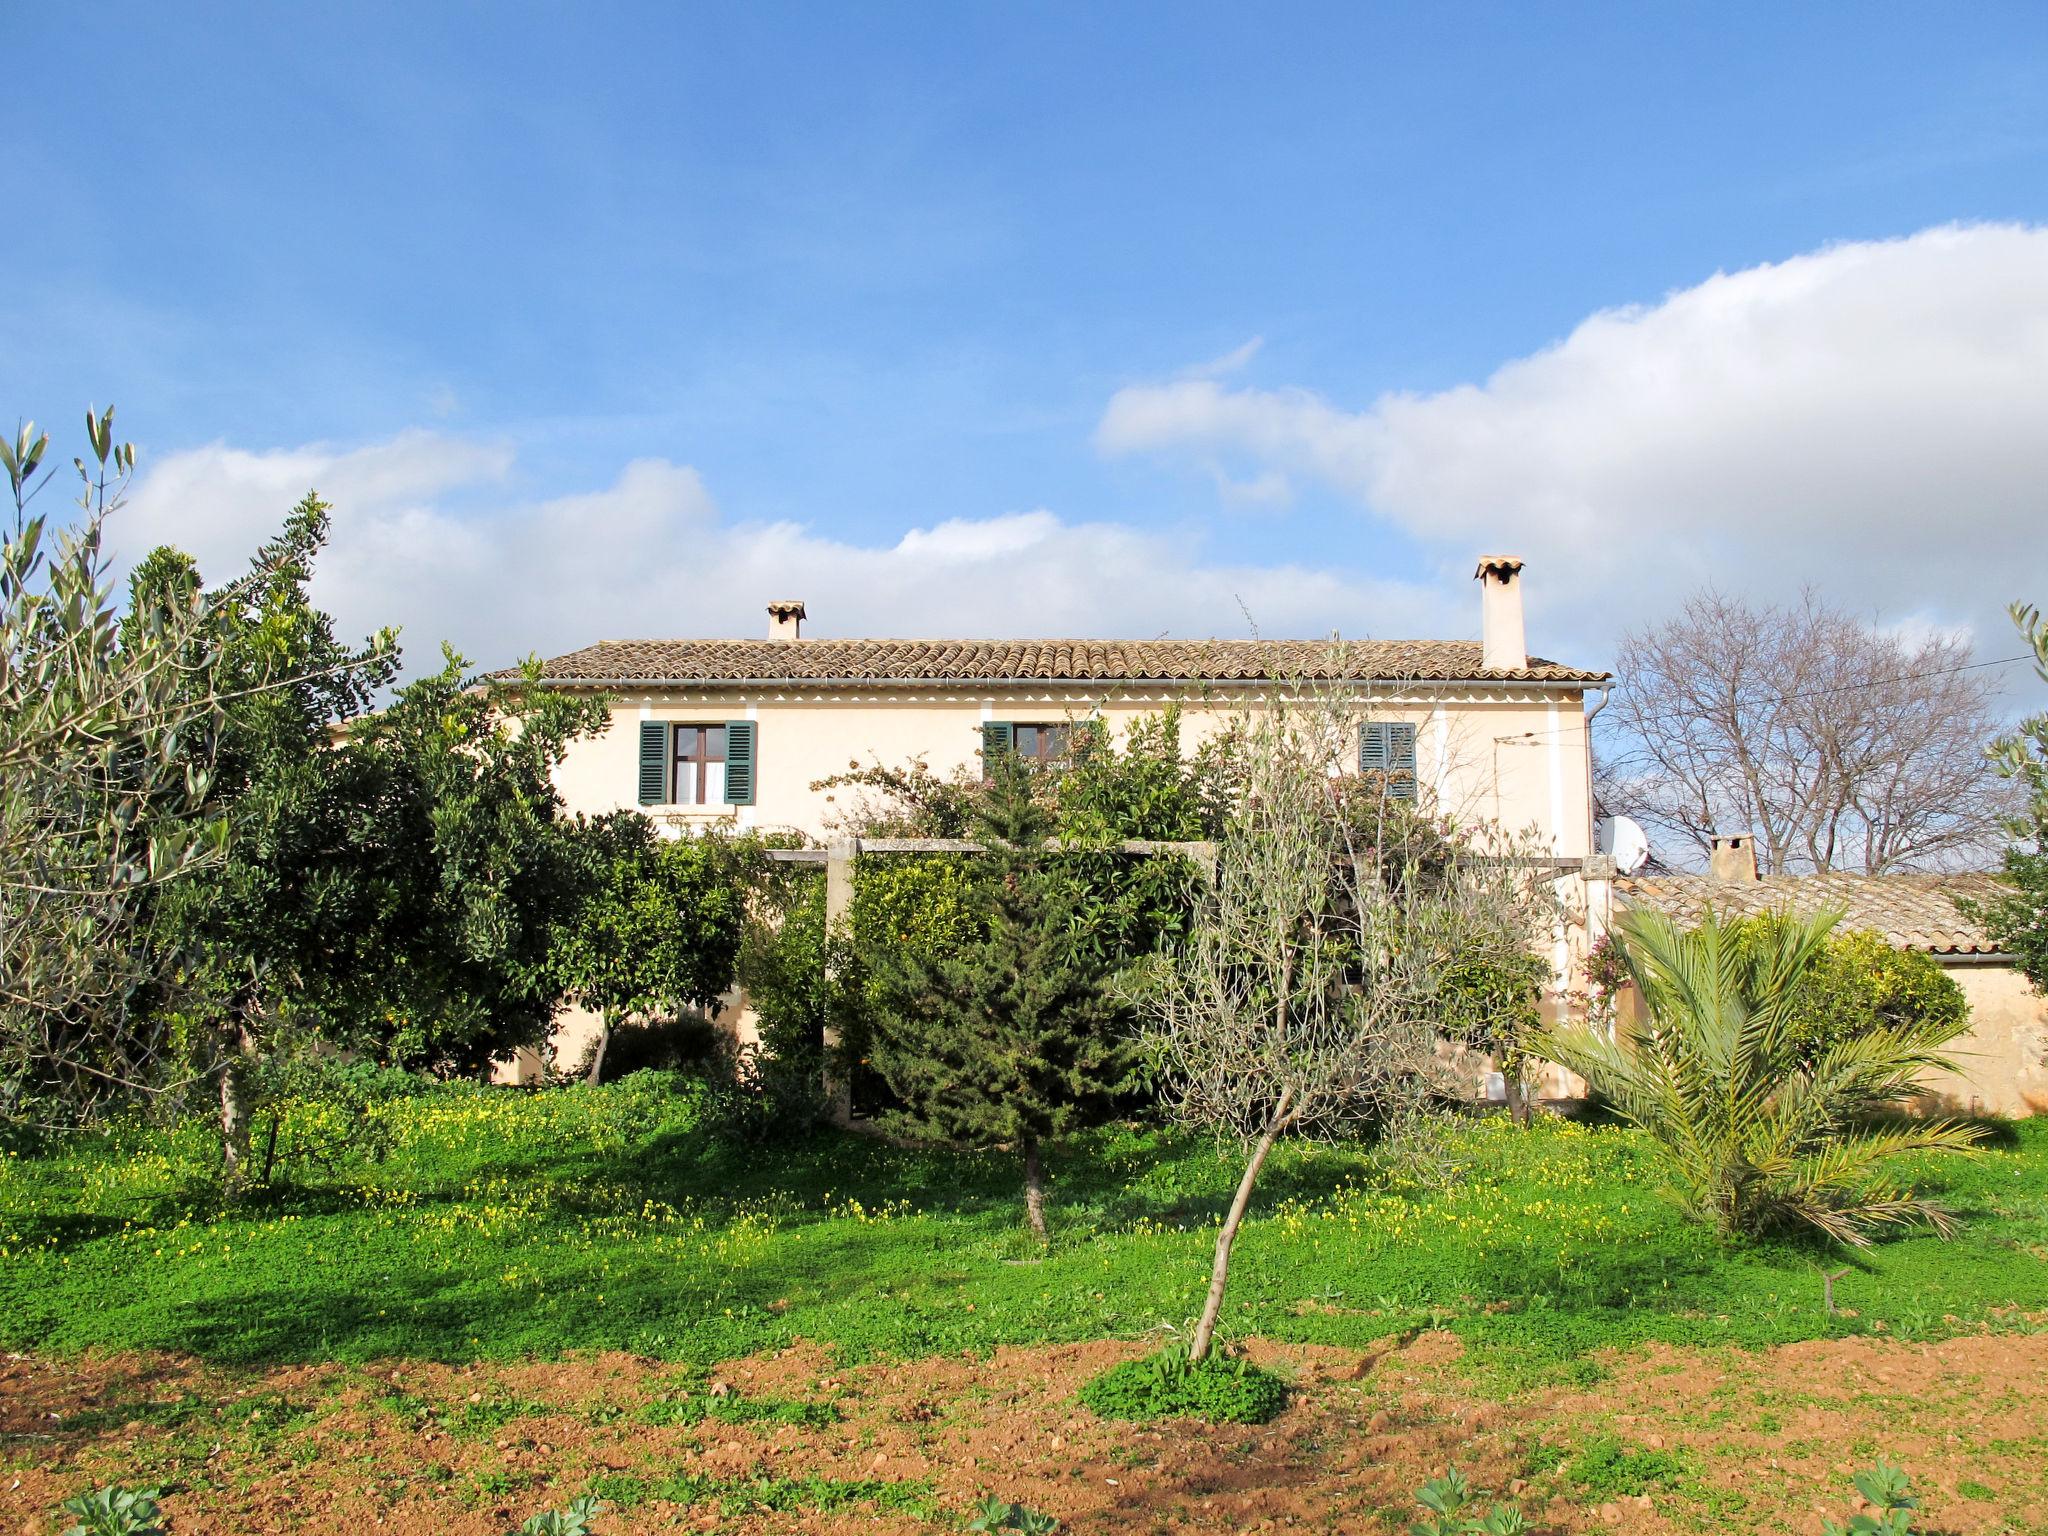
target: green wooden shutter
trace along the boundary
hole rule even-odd
[[[1417,729],[1413,724],[1396,722],[1367,722],[1360,726],[1359,768],[1361,773],[1383,775],[1387,777],[1387,793],[1392,798],[1414,800],[1417,793],[1416,753]]]
[[[1365,722],[1360,727],[1359,772],[1364,773],[1384,773],[1388,768],[1391,745],[1386,724],[1381,722]]]
[[[756,796],[757,732],[755,721],[728,721],[726,727],[725,802],[731,805],[753,805]]]
[[[1014,723],[1006,721],[987,721],[982,724],[983,750],[984,759],[1014,750]]]
[[[1411,801],[1417,798],[1417,727],[1410,723],[1393,723],[1390,732],[1391,780],[1388,791],[1392,797]]]
[[[662,721],[641,721],[640,726],[638,785],[638,800],[641,805],[666,804],[669,798],[670,725]]]

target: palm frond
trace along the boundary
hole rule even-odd
[[[1956,1224],[1945,1207],[1882,1182],[1883,1167],[1906,1153],[1973,1151],[1982,1134],[1973,1127],[1944,1119],[1871,1124],[1872,1114],[1913,1099],[1918,1080],[1933,1070],[1954,1070],[1942,1051],[1967,1025],[1911,1020],[1829,1042],[1809,1060],[1794,1032],[1801,1005],[1825,958],[1839,912],[1780,918],[1741,939],[1712,915],[1689,931],[1660,913],[1639,909],[1628,913],[1613,934],[1620,960],[1637,988],[1646,1014],[1608,1039],[1584,1028],[1546,1030],[1533,1049],[1575,1072],[1650,1136],[1686,1204],[1728,1230],[1747,1233],[1802,1222],[1845,1244],[1865,1246],[1874,1227],[1926,1224],[1945,1236]]]

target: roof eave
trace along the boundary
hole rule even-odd
[[[1281,678],[1003,676],[808,677],[709,676],[690,678],[662,678],[541,676],[540,683],[561,687],[620,688],[783,687],[991,687],[1024,685],[1127,686],[1191,685],[1222,687],[1252,687],[1305,682],[1332,682],[1359,686],[1437,689],[1483,685],[1543,689],[1581,690],[1611,681],[1611,673],[1542,678],[1495,674],[1437,678],[1390,677],[1285,679]]]

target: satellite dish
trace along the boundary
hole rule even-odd
[[[1604,819],[1598,823],[1597,838],[1599,851],[1613,860],[1619,875],[1633,875],[1647,863],[1650,855],[1650,845],[1646,834],[1639,824],[1624,815]]]

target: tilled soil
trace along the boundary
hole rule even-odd
[[[60,1499],[106,1482],[159,1487],[172,1536],[385,1531],[398,1536],[497,1536],[599,1481],[626,1495],[594,1525],[600,1536],[682,1531],[911,1533],[957,1528],[974,1501],[991,1493],[1058,1517],[1065,1532],[1401,1531],[1416,1512],[1412,1490],[1449,1465],[1520,1503],[1537,1531],[1819,1531],[1824,1511],[1840,1519],[1855,1505],[1848,1474],[1883,1453],[1909,1469],[1923,1500],[1923,1532],[2048,1532],[2048,1335],[1968,1336],[1926,1345],[1858,1337],[1753,1353],[1651,1349],[1602,1361],[1604,1380],[1494,1401],[1455,1336],[1429,1333],[1368,1351],[1253,1344],[1252,1356],[1294,1378],[1291,1406],[1264,1427],[1104,1423],[1076,1403],[1083,1382],[1144,1346],[1106,1342],[843,1368],[809,1346],[729,1363],[708,1375],[625,1355],[453,1367],[413,1361],[236,1372],[168,1356],[0,1361],[0,1531],[53,1536]],[[827,1427],[650,1413],[649,1404],[725,1400],[830,1404],[840,1417]]]

